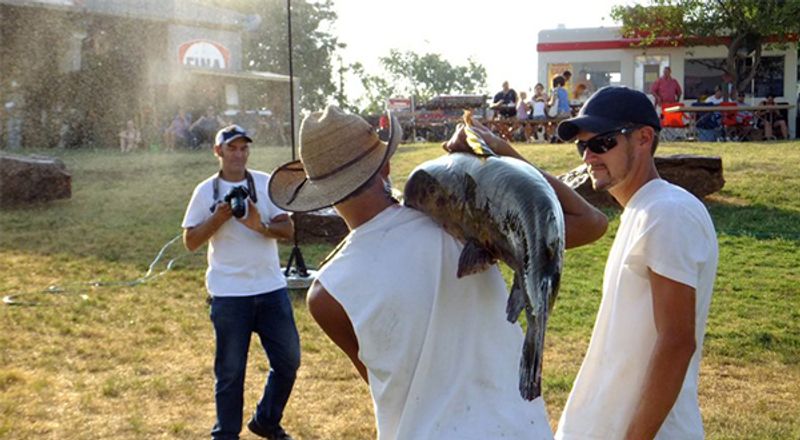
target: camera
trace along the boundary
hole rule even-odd
[[[224,196],[224,201],[230,205],[234,217],[241,218],[245,216],[249,194],[248,190],[242,186],[235,186]]]

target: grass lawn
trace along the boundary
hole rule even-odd
[[[213,422],[213,335],[204,298],[204,254],[188,255],[178,242],[166,250],[165,260],[183,255],[171,272],[141,285],[91,286],[90,281],[128,281],[141,277],[163,244],[180,232],[180,221],[194,185],[217,170],[212,153],[137,153],[125,155],[112,151],[57,152],[73,175],[72,199],[0,211],[0,295],[17,294],[17,300],[37,305],[0,305],[0,438],[116,439],[205,438]],[[723,160],[726,188],[706,200],[717,227],[720,247],[720,265],[707,329],[699,395],[708,439],[773,438],[800,438],[800,205],[800,142],[778,143],[669,143],[658,147],[661,155],[684,153],[719,155]],[[312,322],[299,292],[294,305],[302,342],[303,364],[283,425],[299,439],[368,439],[376,436],[368,390],[349,363]],[[609,233],[595,244],[567,252],[560,297],[550,321],[544,364],[544,392],[552,424],[556,423],[587,346],[599,301],[604,263],[618,223],[619,211],[610,211]],[[580,163],[573,147],[566,145],[518,145],[522,154],[556,175]],[[400,189],[413,166],[442,153],[436,144],[402,145],[393,161],[393,180]],[[244,410],[247,417],[258,399],[268,367],[257,342],[252,343]],[[291,157],[288,149],[255,147],[249,165],[268,171]],[[331,249],[327,245],[302,246],[306,261],[313,266]],[[50,286],[60,286],[65,290],[41,293]],[[290,246],[282,246],[284,263]],[[245,431],[242,438],[256,438]]]

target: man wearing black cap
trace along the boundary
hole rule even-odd
[[[292,390],[300,360],[300,344],[286,281],[281,271],[276,239],[289,239],[293,234],[293,225],[287,213],[276,206],[268,196],[269,174],[246,169],[251,139],[241,127],[232,125],[217,131],[213,150],[220,162],[220,171],[199,184],[194,191],[183,221],[185,247],[192,252],[208,241],[208,269],[206,273],[206,285],[211,298],[210,316],[214,327],[216,344],[214,370],[216,379],[215,396],[217,419],[211,433],[214,439],[238,439],[242,424],[244,380],[251,335],[257,333],[270,363],[270,371],[263,395],[248,425],[249,430],[263,438],[292,440],[280,426],[283,411]]]
[[[702,439],[704,435],[697,398],[697,384],[704,332],[718,260],[716,235],[712,221],[704,205],[690,193],[659,178],[653,159],[660,129],[659,118],[645,94],[623,87],[604,87],[588,100],[577,117],[563,122],[558,126],[558,135],[565,141],[576,139],[577,149],[587,167],[595,190],[607,190],[624,208],[617,233],[605,267],[602,300],[589,348],[559,422],[556,439],[616,438],[623,439]]]

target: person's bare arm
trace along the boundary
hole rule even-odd
[[[607,217],[599,210],[587,202],[584,198],[558,179],[543,170],[539,170],[555,191],[563,210],[565,222],[565,248],[572,248],[591,243],[602,237],[606,230],[608,225]],[[531,163],[522,156],[505,140],[495,135],[487,128],[476,121],[472,127],[487,143],[492,150],[498,155],[516,158]],[[466,152],[472,152],[466,142],[466,135],[463,126],[459,126],[453,136],[442,147],[449,152],[461,151]]]
[[[309,290],[307,297],[307,305],[312,316],[326,334],[349,358],[364,381],[368,383],[367,369],[358,357],[359,345],[351,322],[341,305],[331,296],[320,282],[315,281]]]
[[[292,238],[294,231],[293,222],[288,214],[281,214],[272,218],[267,222],[263,222],[255,204],[248,198],[248,214],[245,218],[237,219],[247,227],[257,232],[267,238],[272,238],[286,240]]]
[[[201,246],[227,221],[232,217],[232,212],[228,203],[218,203],[213,214],[202,223],[194,227],[184,229],[183,236],[183,241],[185,246],[188,250],[193,252]]]
[[[649,439],[654,438],[673,406],[681,390],[690,361],[696,349],[695,330],[695,289],[691,287],[662,276],[649,269],[649,277],[652,289],[653,311],[657,336],[656,342],[648,364],[645,379],[640,398],[624,438],[628,440]]]

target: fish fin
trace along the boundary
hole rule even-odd
[[[493,265],[496,261],[489,251],[475,240],[470,239],[466,243],[460,255],[457,273],[457,278],[481,272]]]
[[[493,156],[497,156],[493,151],[488,145],[474,130],[471,126],[468,125],[464,128],[466,136],[466,141],[468,145],[476,155],[484,157]]]
[[[520,363],[519,390],[522,397],[529,401],[533,400],[541,395],[541,379],[542,361],[545,327],[546,329],[547,315],[542,311],[535,313],[530,307],[526,308],[527,326]]]
[[[513,324],[517,321],[520,314],[525,307],[527,296],[524,289],[524,281],[519,273],[515,273],[513,283],[506,307],[507,316],[507,320]]]

